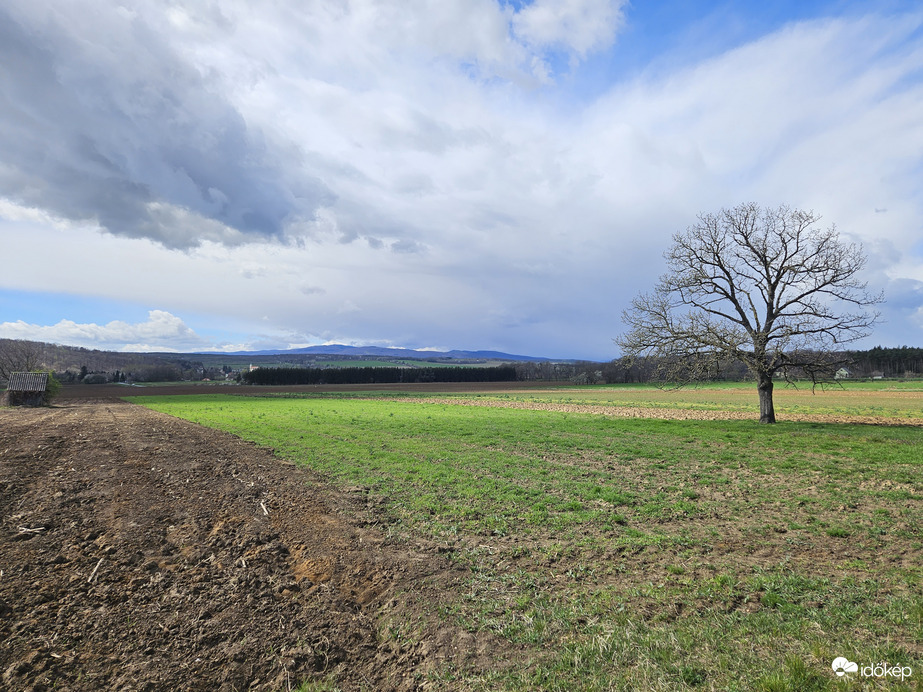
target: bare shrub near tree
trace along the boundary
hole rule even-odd
[[[882,296],[868,293],[867,284],[857,278],[867,261],[860,246],[841,241],[835,227],[818,228],[819,215],[783,206],[768,210],[751,203],[699,216],[696,224],[673,236],[673,246],[664,254],[668,268],[651,294],[640,294],[621,317],[631,330],[614,340],[628,357],[650,357],[658,363],[658,379],[680,384],[713,378],[717,364],[730,359],[742,362],[757,381],[761,423],[775,423],[773,389],[775,376],[807,376],[815,382],[828,376],[846,360],[838,354],[843,345],[869,335],[880,314],[864,309],[882,301]]]

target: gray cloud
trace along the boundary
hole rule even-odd
[[[49,6],[24,0],[11,0],[0,9],[0,161],[0,197],[71,220],[95,222],[112,234],[153,240],[171,248],[192,248],[207,240],[229,245],[276,236],[294,240],[316,234],[318,208],[336,206],[338,240],[350,242],[365,234],[393,235],[392,226],[406,227],[407,219],[391,220],[377,208],[366,214],[364,182],[380,185],[380,164],[394,170],[393,192],[413,197],[436,193],[439,181],[418,169],[422,160],[437,161],[452,151],[494,146],[478,119],[476,104],[469,118],[448,117],[452,107],[433,108],[432,98],[442,89],[487,82],[526,79],[548,45],[581,55],[610,44],[621,20],[622,0],[573,0],[551,11],[544,1],[517,11],[502,3],[453,0],[434,6],[415,0],[402,7],[357,2],[343,13],[323,4],[282,3],[258,8],[232,1],[218,5],[131,2],[110,5],[83,0]],[[448,100],[467,101],[460,92]],[[467,75],[465,64],[478,65]]]
[[[409,239],[402,239],[391,244],[391,251],[399,253],[405,253],[412,254],[425,252],[425,246],[424,246],[417,242]]]
[[[331,201],[331,194],[318,182],[301,176],[295,196],[287,178],[298,162],[273,150],[260,131],[249,126],[240,113],[223,97],[217,84],[190,65],[167,44],[165,36],[139,18],[103,11],[92,35],[80,34],[68,24],[69,17],[14,7],[0,10],[0,106],[5,126],[0,129],[0,196],[74,220],[95,220],[112,234],[153,239],[169,247],[193,247],[204,239],[233,243],[252,237],[279,236],[287,222],[312,215],[318,203]]]

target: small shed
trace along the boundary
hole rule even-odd
[[[5,403],[12,406],[40,406],[44,404],[48,385],[48,373],[12,373],[9,378],[9,382],[5,396]]]

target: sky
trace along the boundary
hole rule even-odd
[[[699,215],[749,202],[813,210],[869,256],[862,280],[885,295],[880,326],[855,347],[923,345],[923,9],[917,1],[780,0],[776,1],[512,0],[149,0],[4,0],[0,16],[0,337],[126,351],[236,351],[336,343],[430,349],[491,349],[532,356],[609,360],[620,354],[612,340],[626,329],[620,315],[637,294],[651,290],[666,267],[662,252]]]

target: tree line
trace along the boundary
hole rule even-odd
[[[112,352],[25,340],[0,339],[0,381],[6,381],[8,372],[41,369],[54,372],[63,384],[94,384],[123,381],[149,382],[197,379],[207,376],[215,378],[224,375],[206,371],[201,362],[177,355]]]
[[[426,367],[414,369],[416,374],[400,372],[412,369],[398,367],[310,368],[313,373],[305,384],[477,381],[568,381],[577,384],[648,383],[656,380],[664,368],[655,357],[642,358],[619,358],[608,362],[588,361],[555,362],[551,361],[519,362],[498,368],[482,367]],[[0,339],[0,388],[4,384],[9,373],[17,371],[51,370],[63,384],[91,384],[128,381],[147,382],[210,379],[223,379],[232,372],[229,366],[205,368],[201,363],[181,358],[169,360],[160,355],[111,353],[18,340]],[[835,360],[844,362],[852,378],[892,378],[923,377],[923,348],[906,346],[894,347],[877,346],[871,349],[840,352]],[[741,381],[750,377],[747,367],[738,360],[710,358],[708,362],[708,380]],[[308,370],[308,368],[272,367],[252,371],[265,377],[267,372]],[[340,375],[337,370],[362,371]],[[826,374],[832,379],[836,372],[832,370]],[[243,373],[244,381],[249,381],[249,374]]]
[[[882,377],[886,378],[903,377],[918,377],[923,375],[923,348],[903,346],[895,348],[888,348],[877,346],[869,350],[852,352],[852,365],[855,375],[866,377]]]
[[[520,380],[565,379],[582,384],[612,384],[645,383],[659,381],[663,368],[656,357],[641,358],[620,358],[604,363],[588,361],[581,361],[571,364],[556,364],[553,370],[555,377],[542,377],[550,372],[530,363],[516,365]],[[882,378],[923,378],[923,348],[907,347],[887,347],[878,346],[865,350],[853,350],[834,353],[836,366],[815,374],[822,380],[833,380],[839,367],[845,367],[851,378],[861,379]],[[745,364],[730,358],[721,359],[711,358],[708,362],[708,376],[702,379],[709,381],[744,381],[752,378]],[[810,373],[791,372],[794,379],[810,379]],[[696,365],[700,372],[704,366]]]
[[[517,380],[516,368],[512,366],[497,366],[493,367],[423,367],[417,368],[387,367],[313,368],[259,368],[242,374],[241,379],[246,384],[279,386],[286,385],[374,384],[396,383],[459,382],[508,382]]]

